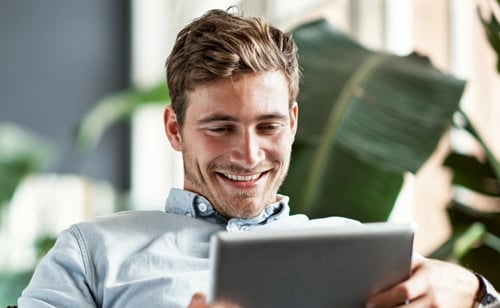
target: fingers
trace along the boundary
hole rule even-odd
[[[418,302],[418,300],[428,293],[429,285],[424,275],[420,275],[419,270],[421,263],[417,261],[412,266],[413,275],[407,280],[398,284],[387,290],[370,297],[366,302],[366,307],[374,308],[375,307],[395,307],[406,304],[409,302]]]
[[[188,308],[242,308],[239,305],[225,301],[218,301],[209,305],[206,302],[206,297],[203,293],[197,292],[192,297],[191,301],[188,306]]]
[[[188,308],[202,308],[207,307],[206,302],[206,296],[202,293],[198,293],[200,292],[193,294],[191,301],[188,306]]]
[[[366,303],[366,307],[374,308],[375,307],[395,307],[403,305],[409,301],[414,301],[422,296],[426,293],[426,284],[422,282],[415,278],[412,278],[408,280],[395,286],[390,289],[375,295],[369,298]]]
[[[421,259],[412,263],[412,276],[407,280],[387,290],[373,296],[368,299],[366,303],[366,307],[394,307],[404,304],[406,299],[410,302],[403,307],[472,307],[475,293],[477,289],[477,279],[471,272],[456,265],[436,260],[428,259]]]

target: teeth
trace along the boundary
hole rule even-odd
[[[239,181],[243,182],[256,180],[256,179],[260,177],[261,173],[257,174],[245,176],[238,175],[224,174],[225,177],[231,180],[235,181]]]

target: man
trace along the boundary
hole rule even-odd
[[[289,166],[292,145],[297,128],[298,106],[295,100],[298,90],[299,74],[295,44],[290,37],[259,19],[242,17],[219,10],[213,10],[186,26],[179,34],[172,52],[167,61],[167,78],[172,104],[166,108],[164,116],[166,134],[173,148],[182,152],[184,164],[184,190],[172,189],[168,197],[165,211],[125,212],[74,225],[60,235],[56,244],[38,266],[30,283],[19,300],[20,307],[130,307],[144,305],[148,307],[207,307],[205,295],[208,289],[208,258],[209,238],[215,232],[223,230],[230,232],[288,228],[332,227],[356,223],[348,219],[334,217],[311,221],[305,215],[289,215],[288,198],[277,193]],[[418,257],[413,261],[411,279],[367,300],[367,307],[394,307],[409,301],[409,307],[473,307],[480,301],[493,299],[494,291],[484,279],[456,265]],[[218,307],[231,306],[223,303],[214,303]]]

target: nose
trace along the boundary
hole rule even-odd
[[[263,147],[263,141],[261,136],[259,136],[254,130],[248,129],[243,131],[241,135],[237,136],[231,157],[232,160],[246,168],[250,168],[255,166],[265,158],[265,153]]]

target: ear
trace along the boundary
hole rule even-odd
[[[173,149],[177,151],[182,151],[182,139],[180,131],[179,123],[178,123],[176,114],[170,105],[165,108],[164,115],[164,125],[166,134],[169,141]]]
[[[297,131],[298,123],[298,106],[297,102],[294,101],[290,110],[290,125],[292,130],[293,136],[294,138]]]

